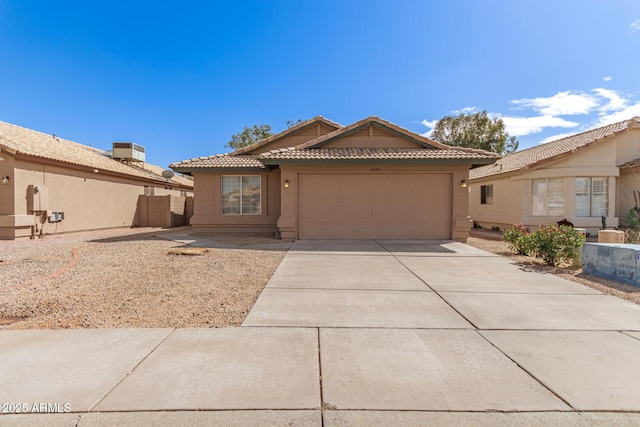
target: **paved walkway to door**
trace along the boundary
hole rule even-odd
[[[143,425],[398,425],[640,425],[640,306],[551,275],[525,271],[510,261],[460,243],[445,241],[296,241],[287,254],[241,328],[218,329],[150,329],[0,332],[0,402],[27,405],[29,415],[0,414],[0,425]],[[73,413],[37,415],[33,404],[69,404]]]

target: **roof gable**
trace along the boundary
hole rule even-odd
[[[309,120],[297,124],[275,135],[273,135],[248,146],[243,147],[232,152],[228,155],[249,154],[258,154],[273,149],[299,144],[300,140],[305,141],[315,138],[332,131],[341,128],[342,126],[321,116],[317,116]],[[287,144],[283,139],[293,139],[293,144]],[[291,138],[295,136],[299,136],[299,138]]]
[[[351,125],[339,129],[299,145],[294,148],[298,150],[310,148],[361,148],[372,147],[388,148],[409,147],[435,149],[450,149],[451,147],[431,140],[418,134],[409,131],[387,121],[375,116],[370,116]]]
[[[522,170],[534,168],[549,161],[556,160],[580,150],[587,148],[593,144],[631,128],[640,128],[640,116],[634,118],[605,126],[539,145],[507,155],[491,165],[470,170],[470,179],[478,179],[500,174],[515,173]]]

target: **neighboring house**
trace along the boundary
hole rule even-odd
[[[195,210],[191,221],[194,231],[264,233],[280,235],[284,239],[451,239],[465,241],[472,223],[468,215],[468,196],[466,188],[470,166],[493,163],[499,156],[484,151],[450,147],[433,141],[376,117],[371,117],[345,127],[321,117],[316,117],[259,142],[231,153],[187,160],[170,165],[175,171],[194,175]]]
[[[126,154],[118,154],[121,160],[111,158],[110,153],[57,137],[0,121],[0,239],[12,239],[43,234],[149,224],[149,220],[156,221],[155,215],[165,217],[165,205],[176,204],[176,197],[182,197],[183,203],[193,192],[192,180],[179,175],[164,179],[161,167],[138,161],[145,156],[140,147],[130,143],[119,143],[136,151],[137,159],[129,159]],[[164,200],[155,200],[147,206],[145,195],[166,196]]]
[[[640,116],[631,119],[578,134],[507,155],[490,166],[484,166],[470,171],[470,214],[473,220],[483,227],[497,226],[503,228],[516,222],[535,227],[565,220],[594,234],[602,225],[601,216],[606,217],[606,226],[617,226],[623,224],[630,209],[635,208],[634,190],[640,190]]]

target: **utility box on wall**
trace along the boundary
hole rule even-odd
[[[43,185],[29,185],[27,189],[27,209],[29,213],[33,213],[39,211],[47,211],[49,203],[48,188]]]
[[[63,220],[64,218],[64,212],[51,212],[48,219],[50,223],[53,222],[59,222]]]

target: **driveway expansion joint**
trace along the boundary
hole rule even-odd
[[[176,330],[176,327],[168,331],[167,335],[163,338],[143,357],[138,361],[132,369],[125,373],[123,377],[113,386],[108,390],[99,398],[95,404],[90,407],[88,412],[92,412],[103,400],[121,384],[146,360],[147,360],[150,355],[156,351],[158,347],[164,343]]]

